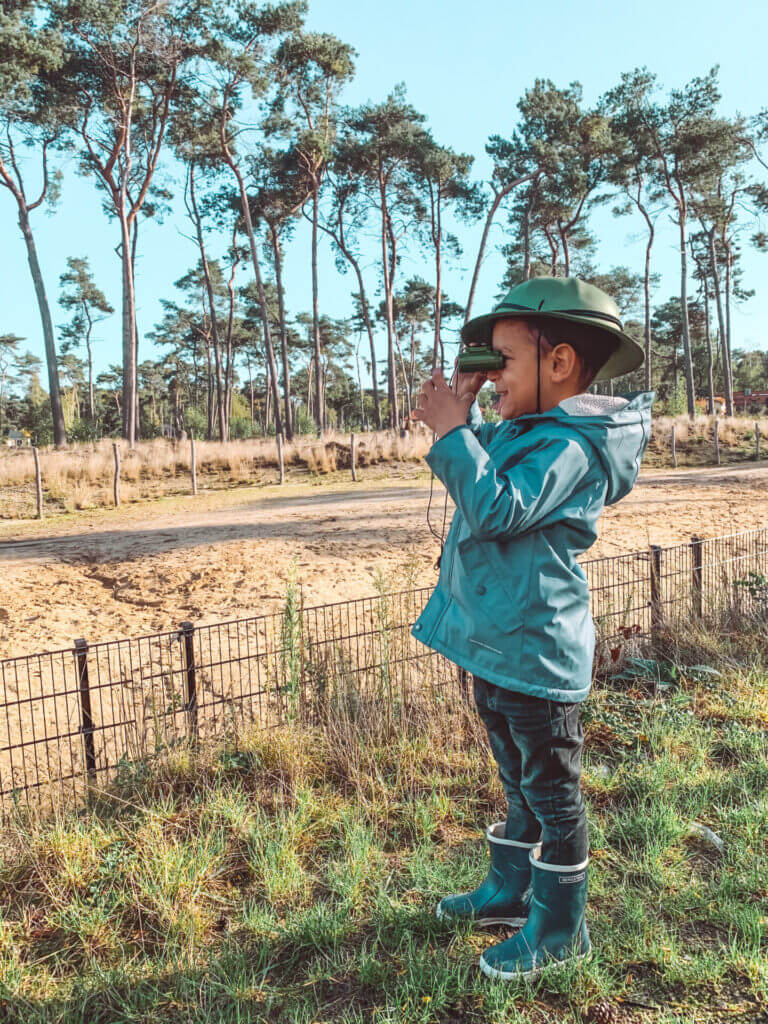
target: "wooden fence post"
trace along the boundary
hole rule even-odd
[[[88,647],[86,640],[82,638],[75,641],[75,651],[78,677],[81,717],[81,726],[80,731],[83,735],[86,769],[89,782],[96,783],[96,763],[94,739],[94,729],[92,717],[87,659]]]
[[[33,453],[35,468],[36,495],[37,515],[38,520],[43,518],[43,506],[42,483],[38,449],[35,445],[33,448]]]
[[[114,472],[114,480],[113,489],[114,503],[115,507],[119,507],[120,503],[120,470],[121,464],[119,446],[117,442],[113,442]]]
[[[276,435],[279,470],[279,482],[282,486],[285,480],[284,459],[283,455],[282,435],[279,431]]]
[[[356,441],[354,431],[351,434],[351,469],[353,482],[357,480],[356,469]]]
[[[694,616],[697,620],[701,620],[703,616],[703,543],[701,538],[697,535],[693,535],[691,539],[692,571],[692,585],[693,607]]]
[[[671,429],[671,448],[674,468],[678,468],[677,458],[676,451],[676,427],[673,422]]]
[[[714,426],[714,434],[716,457],[716,464],[719,466],[721,463],[720,451],[719,434],[719,420],[715,417]]]
[[[191,434],[190,446],[191,444],[190,459],[191,478],[192,490],[192,494],[197,496],[198,490],[197,483],[196,460],[196,444],[194,436]]]
[[[757,462],[760,458],[760,441],[759,424],[756,420],[755,425],[755,456]]]
[[[651,567],[650,580],[651,602],[651,630],[652,640],[656,640],[660,631],[661,621],[661,595],[660,590],[661,568],[661,556],[662,548],[658,545],[650,545],[650,563]]]
[[[198,710],[196,690],[196,670],[194,652],[194,624],[188,621],[181,623],[181,633],[180,638],[183,642],[183,669],[185,678],[186,698],[185,708],[187,716],[188,734],[195,744],[198,739]]]

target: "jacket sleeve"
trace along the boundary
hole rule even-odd
[[[562,435],[546,440],[503,473],[471,430],[462,425],[446,433],[433,445],[426,457],[426,462],[443,483],[465,519],[472,535],[479,539],[504,540],[529,530],[554,512],[570,498],[589,472],[590,462],[583,448],[574,438]]]

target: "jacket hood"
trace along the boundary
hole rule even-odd
[[[639,471],[640,461],[649,439],[651,428],[651,407],[655,398],[655,392],[632,392],[623,396],[607,396],[584,393],[564,400],[556,407],[530,419],[566,421],[570,428],[577,430],[592,446],[608,477],[606,504],[613,504],[622,498],[632,489]]]

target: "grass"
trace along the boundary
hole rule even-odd
[[[42,449],[40,459],[46,511],[72,511],[113,505],[113,441],[105,440],[96,443],[72,445],[62,450]],[[190,442],[173,442],[158,439],[138,443],[132,451],[125,442],[118,442],[121,454],[121,502],[128,503],[190,491]],[[198,484],[201,489],[264,485],[279,481],[278,454],[275,439],[265,438],[223,443],[196,441]],[[350,435],[329,431],[320,439],[313,436],[300,436],[283,447],[286,480],[325,479],[351,467]],[[417,424],[403,438],[389,430],[356,435],[356,463],[362,475],[376,467],[389,467],[393,463],[419,463],[431,445],[432,433]],[[0,454],[0,518],[23,518],[35,514],[34,465],[30,450],[19,449]]]
[[[166,750],[155,762],[124,767],[111,789],[96,795],[88,808],[45,816],[25,809],[6,825],[0,845],[0,1020],[11,1022],[159,1023],[204,1022],[499,1022],[589,1021],[597,1004],[612,1003],[622,1020],[686,1024],[725,1020],[758,1021],[768,1006],[768,663],[764,622],[748,632],[666,638],[649,681],[641,663],[598,685],[584,708],[585,747],[583,784],[589,810],[592,856],[588,916],[596,954],[579,968],[550,969],[534,984],[491,983],[476,968],[481,951],[507,934],[441,926],[433,915],[440,895],[474,886],[485,874],[484,825],[504,815],[502,792],[475,712],[459,700],[439,707],[399,704],[396,695],[367,705],[352,693],[334,699],[318,725],[294,723],[271,731],[239,734],[224,742]],[[726,844],[721,854],[691,829],[693,821],[714,830]]]
[[[108,439],[92,444],[69,445],[65,450],[42,449],[41,468],[46,514],[112,506],[113,458],[112,441]],[[190,444],[157,439],[138,443],[133,451],[121,440],[121,502],[126,504],[190,492]],[[253,486],[270,486],[279,480],[277,445],[274,439],[264,438],[223,443],[196,441],[199,488],[217,490]],[[674,423],[678,466],[714,465],[714,417],[700,415],[692,422],[686,416],[654,418],[645,467],[672,467],[671,432]],[[331,430],[320,439],[307,434],[283,446],[286,481],[328,481],[342,474],[348,479],[351,462],[349,435]],[[358,480],[390,471],[392,465],[419,467],[432,442],[432,433],[420,424],[413,424],[404,439],[392,430],[357,434]],[[36,514],[33,459],[30,450],[0,451],[0,519],[30,518]],[[721,463],[749,461],[755,458],[755,421],[761,436],[761,457],[768,455],[768,418],[719,417]]]
[[[764,417],[746,416],[731,417],[699,415],[692,422],[686,414],[675,417],[663,416],[654,418],[648,448],[643,460],[644,466],[669,467],[673,465],[671,446],[673,425],[675,432],[675,441],[678,466],[700,466],[716,464],[714,425],[717,418],[718,424],[721,463],[726,464],[754,460],[756,455],[755,423],[760,436],[760,459],[768,458],[768,419]]]

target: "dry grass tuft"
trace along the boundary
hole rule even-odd
[[[62,450],[41,449],[40,457],[43,486],[48,499],[70,510],[111,504],[113,474],[114,470],[112,440],[106,439],[95,443],[71,445]],[[126,442],[118,441],[121,460],[121,500],[128,501],[185,490],[189,485],[191,450],[190,443],[156,439],[139,443],[131,451]],[[223,487],[263,482],[265,471],[271,483],[279,464],[276,441],[272,437],[225,442],[196,442],[198,478],[201,486]],[[351,466],[350,435],[332,430],[319,439],[312,435],[298,437],[283,446],[284,464],[299,473],[327,474]],[[418,424],[402,438],[388,431],[357,434],[357,466],[362,467],[396,461],[420,461],[432,444],[432,434]],[[0,491],[34,484],[34,461],[30,450],[14,450],[0,453]],[[0,515],[16,515],[12,501],[5,510],[0,496]]]

